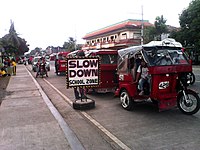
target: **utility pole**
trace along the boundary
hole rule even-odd
[[[143,13],[143,3],[141,6],[141,13],[130,13],[133,14],[137,14],[141,15],[142,19],[141,17],[142,20],[141,21],[141,45],[145,44],[144,43],[144,26]]]
[[[74,49],[75,52],[77,48],[76,41],[76,23],[75,25],[75,36],[74,43],[74,47],[75,51]]]
[[[145,44],[144,43],[144,27],[143,14],[143,4],[141,7],[142,14],[141,12],[142,17],[141,30],[141,45]]]

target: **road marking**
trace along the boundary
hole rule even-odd
[[[112,140],[120,147],[125,150],[131,150],[131,148],[130,148],[121,141],[115,136],[104,127],[98,122],[94,119],[87,113],[83,111],[80,111],[83,116],[84,116],[99,129]],[[65,99],[66,99],[66,101],[72,105],[73,102],[63,94],[55,87],[48,81],[46,79],[42,79],[48,84],[55,90]]]
[[[85,112],[81,111],[82,114],[91,122],[97,127],[105,134],[111,139],[120,147],[125,150],[132,150],[127,146],[115,136],[105,128],[98,122]]]
[[[48,81],[44,78],[43,80],[48,84],[57,92],[70,104],[72,105],[73,103],[70,99],[63,94],[55,87]]]

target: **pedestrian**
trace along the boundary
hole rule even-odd
[[[10,76],[11,76],[13,72],[10,58],[8,56],[7,62],[8,60],[7,67],[7,75]]]
[[[59,65],[58,62],[58,58],[56,58],[55,61],[55,73],[58,74],[58,69]]]
[[[16,64],[14,57],[11,62],[13,69],[13,75],[16,75],[16,68],[17,62]]]
[[[5,68],[1,68],[0,71],[0,77],[4,77],[8,75],[7,74],[5,70],[3,69]]]
[[[36,79],[40,73],[42,61],[42,57],[38,59],[36,66],[37,66],[36,71]]]
[[[8,58],[6,56],[3,61],[4,64],[4,68],[7,73],[8,63]]]
[[[43,68],[46,74],[46,77],[48,77],[48,74],[46,66],[46,61],[45,57],[42,57],[42,63],[44,68]]]

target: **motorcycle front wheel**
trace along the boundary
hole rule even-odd
[[[187,90],[186,92],[185,90],[185,95],[187,96],[184,96],[183,92],[179,93],[178,97],[177,98],[177,103],[179,110],[183,113],[188,115],[192,115],[198,112],[200,108],[200,99],[197,93],[191,90]]]

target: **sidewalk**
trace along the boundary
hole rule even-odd
[[[199,70],[200,70],[200,65],[192,65],[193,70],[196,70],[194,71]]]
[[[59,114],[53,112],[56,111],[51,109],[55,109],[45,94],[39,86],[34,80],[24,65],[17,65],[17,75],[13,77],[12,75],[6,90],[11,92],[11,94],[5,97],[0,107],[0,149],[3,150],[65,150],[76,149],[76,147],[83,149],[81,144],[77,140],[75,136],[65,123],[63,127],[55,116],[55,113],[59,118]]]

